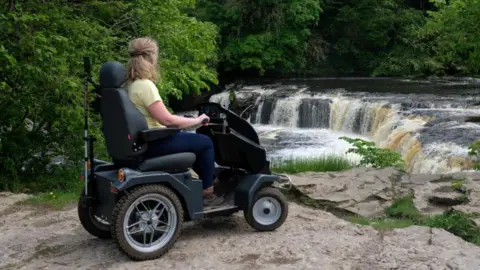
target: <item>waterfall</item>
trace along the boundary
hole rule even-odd
[[[279,99],[267,98],[263,101],[259,101],[258,107],[254,115],[249,119],[252,124],[258,124],[304,128],[328,128],[332,130],[341,131],[369,136],[374,136],[381,131],[381,127],[387,123],[393,121],[394,113],[388,106],[388,102],[362,102],[361,100],[338,97],[328,98],[324,96],[315,96],[295,95],[293,96]]]
[[[400,153],[405,161],[410,172],[435,173],[453,172],[466,169],[472,164],[468,159],[466,147],[471,143],[480,138],[480,127],[477,125],[459,138],[454,138],[450,141],[443,142],[439,133],[427,125],[433,119],[442,119],[442,117],[475,114],[480,114],[480,108],[466,104],[452,104],[452,99],[412,96],[391,95],[386,97],[364,94],[356,95],[335,91],[328,93],[323,92],[319,93],[309,92],[307,88],[290,87],[286,90],[264,90],[260,87],[251,87],[240,90],[237,94],[244,97],[254,93],[261,93],[256,99],[249,121],[256,126],[269,126],[290,129],[327,129],[333,132],[342,132],[346,134],[361,136],[375,142],[379,147],[392,149]],[[213,96],[210,101],[220,103],[224,106],[229,104],[228,93],[224,92]],[[455,134],[461,125],[453,120],[445,120],[449,123],[453,121],[454,125],[449,132]]]
[[[297,126],[303,128],[328,128],[330,125],[330,105],[331,101],[323,99],[311,99],[303,98],[300,103],[298,113],[298,121]]]
[[[211,102],[220,104],[222,107],[227,108],[230,106],[230,93],[228,92],[222,92],[211,96],[210,101]]]

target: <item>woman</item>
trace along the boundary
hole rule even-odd
[[[145,37],[143,38],[138,38],[132,41],[129,49],[130,57],[127,67],[127,88],[129,97],[132,102],[145,117],[149,128],[169,127],[186,128],[201,125],[202,121],[210,118],[204,114],[196,118],[187,118],[174,115],[169,112],[164,104],[154,83],[158,77],[157,69],[158,55],[158,45],[153,39]],[[180,132],[165,139],[149,143],[146,155],[150,157],[159,156],[183,152],[192,152],[196,154],[196,160],[193,166],[193,170],[198,174],[203,183],[204,205],[222,204],[222,199],[213,194],[214,162],[214,151],[213,144],[210,138],[202,134]]]

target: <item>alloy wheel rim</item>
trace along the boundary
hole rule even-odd
[[[127,242],[131,247],[137,251],[144,253],[148,253],[153,252],[165,246],[170,241],[174,234],[177,223],[177,212],[172,202],[166,197],[160,194],[147,194],[135,200],[128,209],[125,215],[123,223],[123,232]]]

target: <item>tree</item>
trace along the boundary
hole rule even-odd
[[[216,83],[215,61],[216,39],[216,28],[212,23],[199,22],[180,11],[194,5],[194,1],[162,1],[158,0],[122,1],[67,1],[63,0],[45,1],[28,0],[20,2],[12,0],[0,6],[0,24],[2,28],[0,35],[0,104],[3,110],[0,119],[0,189],[17,188],[20,182],[34,182],[39,177],[53,173],[51,164],[55,158],[62,157],[66,166],[76,166],[81,161],[83,136],[82,56],[89,55],[94,59],[94,74],[98,73],[100,64],[109,60],[117,60],[125,63],[127,43],[134,37],[149,35],[157,39],[161,47],[163,80],[159,85],[163,97],[178,96],[183,92],[197,92],[206,87],[208,82]],[[100,134],[96,126],[91,126],[93,132]],[[59,179],[59,184],[67,181]]]
[[[198,10],[194,13],[203,20],[214,22],[220,28],[221,38],[221,53],[222,68],[227,71],[244,70],[253,70],[262,76],[266,71],[289,72],[297,70],[305,66],[308,41],[310,34],[310,27],[318,21],[321,10],[319,0],[231,0],[213,1],[201,0],[198,4]]]
[[[442,75],[455,73],[468,74],[479,74],[480,70],[480,63],[478,60],[480,56],[480,31],[478,27],[480,20],[480,2],[473,0],[454,0],[447,2],[443,0],[433,0],[436,10],[428,11],[423,24],[419,25],[411,25],[408,30],[408,34],[404,36],[403,42],[389,53],[386,59],[378,68],[375,73],[378,74],[389,74],[400,75],[411,74]]]

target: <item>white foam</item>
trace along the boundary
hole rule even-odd
[[[468,158],[468,149],[454,143],[431,143],[423,146],[422,149],[422,154],[415,157],[413,161],[414,165],[412,169],[412,173],[451,173],[460,171],[463,169],[460,167],[454,167],[450,166],[449,162],[449,158],[454,157]]]
[[[209,100],[209,101],[213,103],[217,103],[221,105],[222,107],[227,108],[230,106],[230,93],[228,92],[222,92],[211,96]]]
[[[348,142],[338,139],[342,136],[346,136],[356,138],[368,139],[360,136],[341,132],[337,132],[326,129],[305,129],[282,127],[267,125],[255,125],[254,127],[258,133],[261,141],[266,147],[268,152],[268,156],[277,159],[315,158],[318,157],[331,156],[331,155],[345,158],[350,160],[355,163],[359,163],[360,156],[352,153],[346,154],[346,151],[352,146]],[[270,141],[272,145],[268,145]]]

